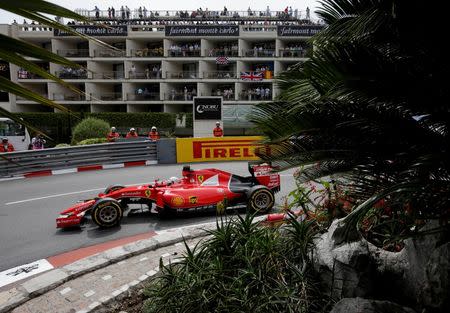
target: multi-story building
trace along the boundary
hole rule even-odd
[[[110,11],[100,12],[91,18],[102,25],[86,25],[70,22],[76,30],[96,38],[115,48],[111,49],[93,41],[39,25],[22,24],[0,25],[0,32],[44,48],[82,65],[86,70],[68,68],[41,60],[31,60],[36,64],[72,84],[83,93],[76,93],[56,83],[28,72],[12,64],[3,64],[9,65],[10,79],[39,94],[66,106],[74,111],[97,112],[192,112],[193,96],[223,96],[224,117],[228,124],[242,123],[245,115],[257,102],[274,100],[278,92],[274,83],[274,77],[292,65],[305,60],[310,50],[308,39],[322,27],[296,15],[277,12],[219,12],[194,16],[176,12],[140,12],[136,11],[128,18],[122,19],[121,13],[117,12],[112,16]],[[14,112],[38,112],[50,109],[9,93],[9,96],[0,98],[0,106]]]

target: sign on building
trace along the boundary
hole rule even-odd
[[[211,137],[213,133],[213,130],[217,121],[219,121],[223,130],[222,117],[223,106],[222,102],[223,98],[221,97],[194,97],[193,108],[193,129],[194,137]]]
[[[167,37],[184,36],[193,36],[197,37],[212,36],[224,37],[233,36],[239,36],[239,26],[229,25],[165,25],[165,34]]]
[[[277,27],[277,31],[278,37],[310,37],[321,31],[324,27],[320,25],[288,25],[284,26],[280,25],[278,26]]]
[[[82,34],[83,34],[95,37],[116,36],[128,36],[128,29],[127,25],[104,26],[84,25],[76,25],[74,26],[70,26],[72,29]],[[74,36],[74,35],[64,30],[54,29],[54,36]]]

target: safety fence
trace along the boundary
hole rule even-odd
[[[44,171],[71,169],[83,166],[90,166],[127,163],[142,161],[158,161],[157,143],[147,140],[142,140],[138,141],[118,142],[112,143],[47,149],[43,150],[25,151],[6,153],[0,153],[0,177],[6,177],[20,174]]]

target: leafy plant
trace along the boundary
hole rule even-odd
[[[102,120],[94,118],[86,118],[76,125],[73,131],[73,135],[72,144],[76,144],[84,140],[89,139],[97,140],[101,137],[106,138],[107,135],[110,129],[110,125],[106,122]]]
[[[207,241],[198,243],[192,250],[186,243],[186,251],[177,263],[166,265],[160,264],[161,276],[155,278],[145,290],[147,300],[144,307],[144,312],[303,312],[314,312],[323,311],[327,305],[326,297],[323,297],[315,283],[315,279],[309,257],[313,238],[315,231],[312,223],[294,221],[282,231],[273,228],[261,227],[254,221],[252,216],[217,220],[217,229],[209,232],[211,236]]]
[[[77,143],[77,145],[86,145],[97,144],[109,142],[106,140],[108,139],[104,137],[102,138],[95,138],[85,139]]]

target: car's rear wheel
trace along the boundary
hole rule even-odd
[[[123,216],[123,210],[119,202],[114,199],[105,198],[100,200],[95,204],[91,214],[94,223],[103,228],[108,228],[113,227],[119,225],[121,220]]]
[[[270,211],[274,205],[275,198],[271,190],[264,186],[255,186],[249,191],[248,202],[247,206],[249,211],[252,212],[262,213],[266,213]]]

